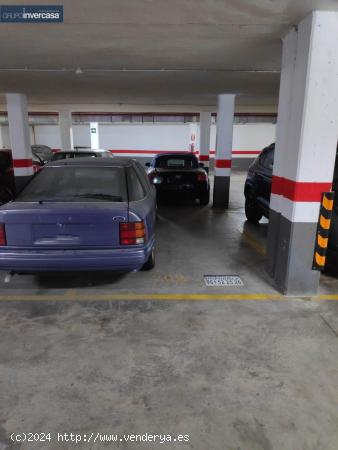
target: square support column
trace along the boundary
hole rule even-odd
[[[218,97],[217,126],[216,137],[215,170],[214,183],[213,206],[217,208],[222,208],[227,209],[229,204],[230,178],[232,158],[233,125],[234,117],[235,95],[231,94],[221,94]]]
[[[72,113],[69,111],[59,111],[59,124],[60,130],[61,148],[62,150],[66,150],[73,149],[73,141],[72,118]]]
[[[278,290],[289,295],[311,295],[316,293],[319,281],[319,272],[312,271],[312,264],[320,202],[322,193],[331,189],[336,152],[338,127],[338,12],[315,11],[301,21],[297,28],[291,30],[283,40],[283,53],[275,154],[271,194],[268,239],[267,270],[274,279]]]
[[[211,119],[211,112],[200,112],[200,146],[199,159],[204,165],[207,170],[209,170],[210,150],[210,141]]]
[[[27,106],[27,100],[25,95],[16,93],[7,93],[6,97],[9,127],[10,143],[12,154],[16,188],[18,191],[24,186],[33,174],[33,167],[29,128]]]

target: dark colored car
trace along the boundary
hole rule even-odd
[[[273,165],[275,144],[274,143],[264,149],[250,166],[248,172],[244,190],[245,200],[245,213],[249,222],[258,223],[263,216],[268,217],[269,215],[269,209],[271,190],[272,173]]]
[[[0,152],[0,204],[6,203],[13,199],[16,193],[16,188],[15,183],[13,163],[12,154],[11,150],[5,149],[1,149]],[[44,165],[44,161],[37,155],[32,154],[33,166],[34,173],[38,172]]]
[[[249,222],[257,223],[264,216],[269,218],[269,207],[271,191],[272,173],[274,157],[275,145],[274,143],[263,149],[259,156],[254,161],[249,168],[244,190],[245,198],[245,214]],[[331,266],[338,263],[338,198],[336,197],[334,203],[328,246],[327,261],[327,266]],[[332,189],[337,192],[338,186],[338,153],[336,157]]]
[[[205,205],[209,203],[210,187],[208,175],[202,164],[198,162],[197,157],[189,153],[180,153],[177,152],[161,154],[156,156],[151,163],[147,163],[149,180],[156,186],[157,194],[159,198],[165,195],[175,195],[173,194],[186,195],[195,199],[199,199],[201,204]]]
[[[150,183],[142,166],[134,160],[122,158],[76,158],[48,163],[44,169],[37,173],[14,201],[0,207],[0,270],[25,272],[48,271],[88,271],[103,270],[132,271],[142,269],[151,269],[154,265],[154,229],[156,214],[156,191]]]
[[[15,188],[14,173],[13,166],[12,155],[10,150],[0,150],[0,204],[6,203],[13,199],[15,195]]]
[[[54,154],[51,159],[52,161],[56,161],[64,159],[80,158],[85,157],[101,157],[110,158],[114,157],[109,151],[105,150],[104,150],[103,150],[81,149],[83,150],[68,150],[60,151]]]

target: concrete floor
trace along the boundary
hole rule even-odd
[[[123,275],[85,275],[14,276],[9,284],[1,280],[0,307],[0,449],[88,449],[117,448],[223,450],[338,450],[338,302],[319,299],[284,299],[279,297],[264,272],[264,248],[267,225],[263,223],[255,228],[243,222],[243,174],[233,174],[231,208],[227,213],[189,204],[165,205],[159,211],[157,265],[153,271]],[[189,442],[153,443],[120,442],[116,444],[84,442],[76,444],[57,442],[58,433],[76,433],[88,436],[92,433],[117,434],[134,434],[189,435]],[[207,288],[203,282],[203,274],[239,274],[245,285],[240,288]],[[12,432],[51,432],[52,443],[12,444],[9,438]],[[319,294],[338,294],[338,279],[323,276]],[[150,298],[154,293],[161,294],[157,300],[120,300],[126,293]],[[205,294],[208,301],[188,301],[188,294]],[[183,300],[166,300],[166,294],[175,294]],[[252,294],[261,295],[261,301],[248,300]]]

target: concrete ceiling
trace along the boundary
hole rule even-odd
[[[338,10],[338,0],[90,0],[64,0],[64,24],[0,24],[0,80],[1,92],[26,92],[30,104],[40,105],[75,104],[92,104],[121,105],[125,108],[149,106],[154,109],[166,106],[171,109],[185,105],[193,108],[214,107],[218,93],[229,92],[239,93],[237,104],[242,108],[275,111],[277,102],[281,53],[281,38],[289,28],[315,9]],[[32,4],[32,0],[6,1],[7,4]],[[56,4],[55,0],[43,0],[43,4]],[[80,67],[83,73],[78,75],[74,72]]]

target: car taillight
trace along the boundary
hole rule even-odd
[[[139,221],[141,222],[120,223],[120,245],[135,245],[144,243],[146,235],[144,221]]]
[[[5,226],[4,224],[0,224],[0,246],[5,246],[7,245],[6,240]]]
[[[197,181],[202,182],[207,181],[208,177],[207,174],[201,173],[200,172],[197,176]]]

